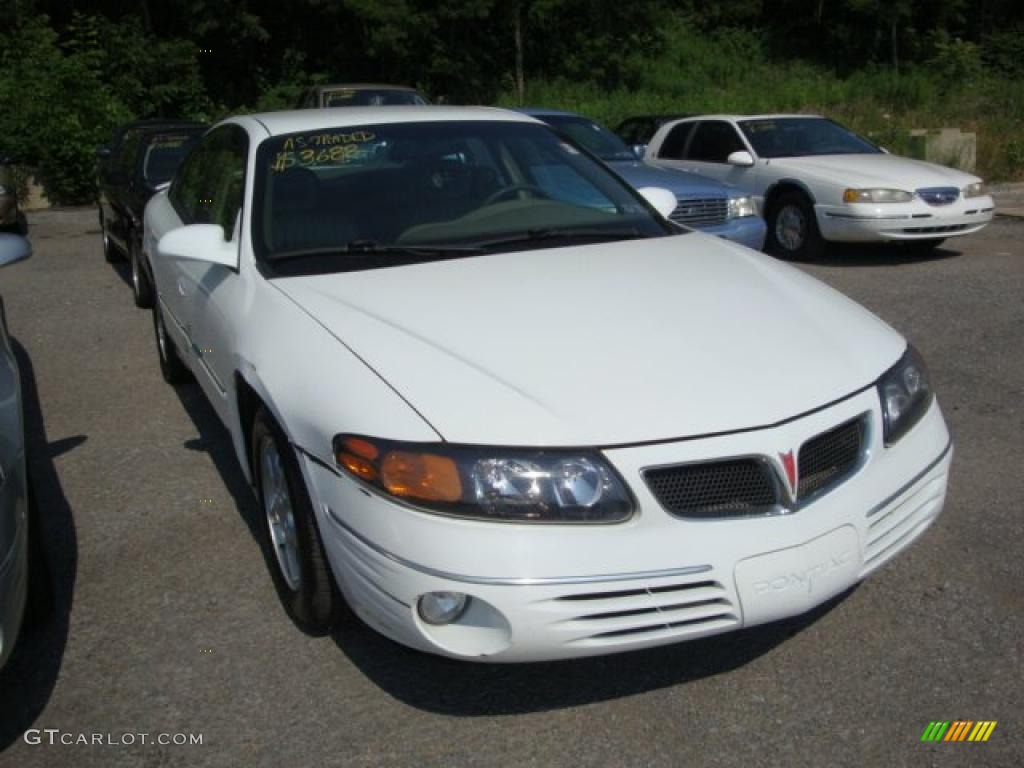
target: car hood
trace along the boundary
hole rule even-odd
[[[448,441],[463,443],[542,446],[613,445],[702,435],[770,425],[839,399],[869,385],[901,356],[905,343],[897,333],[861,307],[794,268],[757,253],[697,232],[672,237],[491,255],[368,271],[276,279],[272,282],[369,365]],[[339,396],[345,396],[345,382],[338,382]]]
[[[674,193],[677,198],[690,199],[701,197],[728,197],[736,191],[732,187],[699,175],[679,170],[658,167],[637,161],[611,161],[606,164],[636,189],[643,187],[660,187],[668,189]]]
[[[887,154],[854,154],[772,159],[768,161],[774,168],[782,167],[842,185],[862,187],[875,186],[911,190],[927,187],[953,186],[962,187],[980,179],[961,171],[918,160]]]

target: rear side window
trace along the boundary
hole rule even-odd
[[[733,126],[728,123],[719,121],[706,121],[700,123],[691,140],[686,153],[686,159],[697,161],[717,163],[726,163],[729,155],[734,152],[747,149]]]
[[[687,140],[694,127],[694,123],[682,123],[672,128],[659,149],[658,157],[669,159],[682,159]]]

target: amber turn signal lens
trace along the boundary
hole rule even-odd
[[[454,461],[448,458],[432,454],[422,454],[403,451],[392,451],[387,453],[381,463],[380,480],[383,486],[388,492],[400,497],[430,501],[453,502],[459,501],[462,496],[462,486],[457,467]]]
[[[365,439],[351,436],[345,438],[342,443],[343,448],[349,452],[365,459],[372,461],[377,459],[379,455],[379,451],[376,445]]]
[[[376,469],[372,462],[366,459],[349,452],[342,450],[336,454],[337,461],[347,470],[358,477],[366,481],[371,482],[375,480],[377,475]]]

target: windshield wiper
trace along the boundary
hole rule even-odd
[[[647,237],[636,229],[618,230],[567,228],[545,228],[529,230],[525,235],[518,235],[479,243],[479,247],[483,249],[490,249],[498,247],[528,243],[538,243],[547,241],[570,240],[592,241],[597,240],[626,240]]]
[[[416,245],[383,245],[371,240],[353,240],[343,247],[328,247],[305,249],[299,249],[272,254],[267,258],[272,264],[304,258],[312,258],[333,255],[342,255],[348,258],[367,259],[382,256],[396,255],[425,260],[436,258],[446,258],[453,255],[470,255],[486,253],[484,249],[478,246],[469,246],[446,244]]]

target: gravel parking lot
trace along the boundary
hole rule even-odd
[[[56,602],[51,615],[26,634],[0,681],[0,766],[237,765],[600,766],[1018,766],[1024,764],[1021,652],[1024,647],[1024,517],[1024,219],[999,218],[984,232],[917,259],[889,249],[841,249],[806,270],[860,301],[913,340],[925,356],[957,445],[946,513],[915,546],[858,588],[800,620],[630,655],[528,666],[469,665],[409,652],[355,622],[332,637],[306,637],[284,616],[255,537],[255,505],[231,451],[228,436],[194,384],[176,391],[162,383],[157,366],[150,314],[133,308],[125,266],[104,263],[94,209],[33,212],[29,218],[35,258],[0,273],[0,285],[13,335],[20,344],[33,474]],[[919,739],[930,720],[998,720],[989,742],[922,744]],[[163,735],[201,736],[202,744],[146,744]]]

